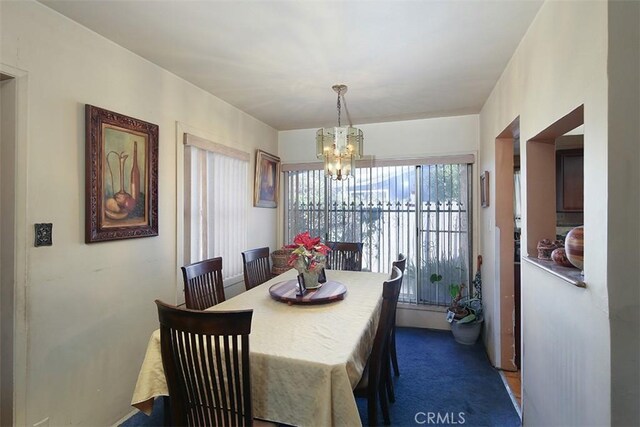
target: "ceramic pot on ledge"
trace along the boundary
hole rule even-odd
[[[551,259],[557,264],[561,266],[567,267],[574,268],[573,264],[569,261],[566,254],[566,250],[563,248],[558,248],[553,251],[551,255]]]
[[[565,241],[565,247],[566,255],[569,261],[576,267],[582,271],[584,263],[583,260],[584,238],[584,227],[580,226],[573,229],[567,234]]]
[[[562,246],[562,242],[558,241],[552,241],[548,239],[543,239],[538,242],[537,247],[538,255],[538,259],[551,260],[551,255],[554,250]]]

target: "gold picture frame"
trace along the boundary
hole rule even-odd
[[[150,123],[90,105],[85,105],[86,132],[85,165],[86,178],[85,187],[85,242],[90,243],[123,239],[158,236],[158,146],[159,126]]]
[[[280,158],[276,156],[261,150],[256,150],[254,196],[254,207],[277,208],[279,192],[280,170]]]

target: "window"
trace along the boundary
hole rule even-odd
[[[426,164],[378,165],[356,168],[353,179],[338,181],[325,179],[323,170],[296,170],[295,165],[285,165],[285,241],[290,241],[297,233],[305,231],[331,241],[352,241],[363,242],[363,270],[386,273],[398,253],[406,254],[408,263],[400,299],[405,302],[446,305],[450,302],[448,285],[454,283],[470,283],[470,207],[471,195],[470,189],[471,165],[466,163],[446,164],[430,164]],[[432,284],[429,279],[432,272],[444,276],[440,284]]]
[[[247,239],[246,235],[248,212],[248,176],[249,154],[190,135],[185,133],[185,263],[191,263],[219,256],[223,257],[223,279],[229,284],[242,279],[243,272],[240,253],[246,249]]]

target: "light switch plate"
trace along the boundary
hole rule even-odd
[[[53,223],[37,223],[33,226],[35,226],[35,244],[34,242],[35,247],[44,246],[52,246],[52,231]]]

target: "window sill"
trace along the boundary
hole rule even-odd
[[[224,281],[223,285],[225,289],[228,288],[230,288],[238,285],[239,284],[244,284],[244,279],[242,276],[239,278],[231,278],[226,280],[228,281]]]
[[[575,268],[564,267],[559,265],[552,261],[539,259],[533,257],[527,256],[522,258],[523,260],[544,270],[561,279],[577,287],[586,288],[581,271]]]

